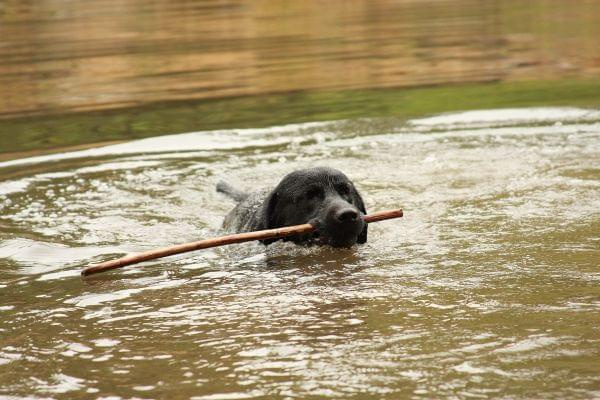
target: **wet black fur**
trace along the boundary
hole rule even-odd
[[[325,166],[295,171],[285,176],[273,190],[265,190],[249,193],[238,190],[223,182],[217,183],[217,191],[225,194],[237,201],[238,205],[226,216],[223,225],[225,229],[236,232],[244,232],[295,225],[309,222],[318,228],[314,233],[291,236],[282,240],[290,240],[299,244],[327,244],[337,247],[349,247],[356,243],[361,244],[367,242],[367,226],[363,218],[366,212],[363,200],[351,181],[342,172]],[[268,245],[278,239],[270,239],[262,242]]]

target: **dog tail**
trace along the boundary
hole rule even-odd
[[[238,202],[240,202],[247,198],[248,194],[244,192],[234,188],[230,185],[223,181],[219,181],[216,186],[216,191],[226,195],[230,197]]]

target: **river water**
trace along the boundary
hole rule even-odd
[[[600,398],[600,111],[573,108],[536,108],[474,111],[403,121],[392,119],[357,120],[169,135],[89,150],[0,163],[0,395],[33,398],[185,398],[210,399],[283,398]],[[369,212],[402,207],[406,217],[371,225],[368,244],[347,250],[297,247],[289,244],[262,245],[251,243],[186,254],[82,279],[78,273],[88,264],[131,252],[218,235],[222,218],[234,204],[213,190],[220,178],[247,189],[273,185],[289,170],[314,165],[329,165],[343,170],[362,192]]]

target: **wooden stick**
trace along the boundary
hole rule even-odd
[[[235,234],[208,239],[151,250],[126,256],[118,259],[92,265],[82,271],[81,275],[85,276],[145,261],[196,250],[249,241],[269,239],[278,239],[291,235],[311,232],[316,229],[312,224],[304,224],[280,228]],[[403,216],[403,209],[384,211],[368,215],[364,217],[364,221],[368,223],[401,217]]]

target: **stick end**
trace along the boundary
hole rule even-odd
[[[81,271],[81,276],[84,277],[85,277],[94,273],[94,267],[97,265],[95,264],[91,264],[89,265]]]

